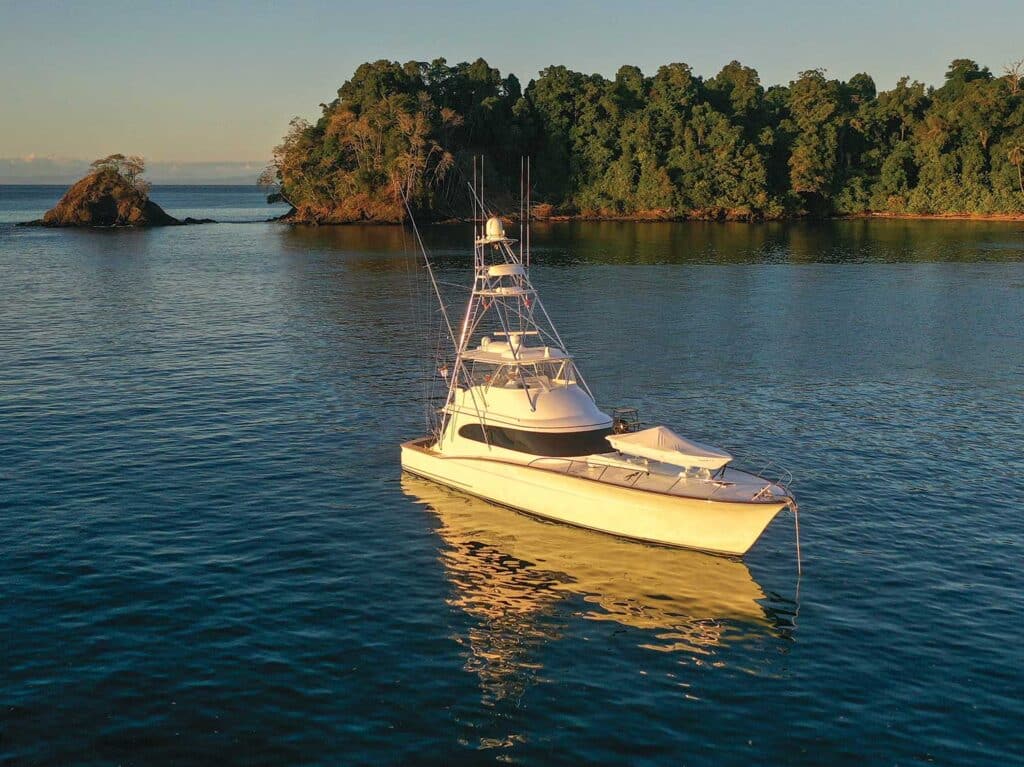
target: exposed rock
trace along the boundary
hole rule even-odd
[[[102,169],[91,173],[74,184],[54,207],[45,214],[41,220],[32,224],[53,227],[146,227],[180,225],[187,223],[207,223],[211,220],[191,220],[181,221],[169,215],[158,205],[150,200],[143,189],[136,186],[116,171],[109,169]]]

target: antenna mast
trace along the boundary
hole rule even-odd
[[[526,265],[528,269],[530,265],[530,205],[531,201],[530,180],[530,157],[527,155],[526,162],[526,214],[527,222],[525,234],[526,242]]]
[[[523,241],[524,219],[524,159],[521,155],[520,180],[519,215],[519,250],[520,262],[523,262]]]

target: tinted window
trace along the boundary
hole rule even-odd
[[[570,433],[544,433],[490,426],[483,427],[479,424],[469,424],[459,428],[459,435],[465,438],[481,442],[487,442],[494,446],[535,455],[553,457],[570,457],[612,452],[612,448],[605,438],[613,432],[610,428]],[[486,440],[484,433],[486,428]]]

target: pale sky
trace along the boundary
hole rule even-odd
[[[985,3],[847,1],[691,2],[547,0],[498,3],[437,0],[430,2],[204,2],[93,0],[89,2],[35,2],[0,0],[0,183],[14,175],[29,177],[49,162],[48,171],[117,151],[143,155],[153,164],[238,176],[265,162],[293,115],[313,118],[361,62],[383,58],[398,60],[445,58],[451,63],[483,57],[503,72],[514,72],[524,85],[551,63],[611,77],[621,64],[633,64],[652,75],[660,64],[685,61],[699,74],[710,77],[733,58],[758,70],[765,85],[789,81],[801,70],[818,67],[841,79],[866,70],[881,88],[891,87],[901,74],[937,85],[952,58],[970,57],[998,72],[1011,60],[1024,58],[1024,2],[997,0]]]

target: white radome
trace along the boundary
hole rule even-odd
[[[487,240],[494,242],[499,241],[505,238],[504,227],[499,217],[491,217],[487,219],[485,227],[485,236]]]

